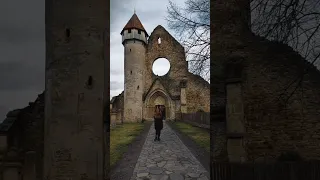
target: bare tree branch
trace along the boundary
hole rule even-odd
[[[187,0],[185,3],[185,8],[180,8],[171,1],[169,3],[167,21],[170,29],[174,30],[177,35],[180,39],[179,40],[185,48],[187,55],[187,59],[189,63],[189,67],[192,73],[199,75],[208,80],[210,80],[210,1],[206,0]]]
[[[317,62],[320,56],[320,41],[317,39],[320,39],[320,0],[250,0],[251,4],[251,29],[255,34],[270,40],[280,42],[288,45],[301,54],[308,61],[317,66]],[[167,19],[170,29],[174,30],[180,41],[185,46],[190,68],[192,72],[206,78],[210,70],[210,0],[186,0],[184,8],[179,7],[171,1],[168,7],[168,14]],[[282,99],[283,93],[288,94],[286,102],[292,96],[298,87],[293,88],[291,93],[286,91],[294,85],[302,86],[304,76],[308,71],[308,67],[290,83],[284,87],[283,92],[280,96]]]

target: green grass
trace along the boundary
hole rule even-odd
[[[175,126],[177,130],[181,132],[183,134],[188,136],[197,144],[208,152],[210,152],[210,133],[204,129],[196,127],[186,123],[180,122],[175,122],[173,125]]]
[[[136,136],[140,134],[143,129],[145,124],[139,123],[125,123],[127,124],[117,125],[117,127],[113,129],[111,129],[110,136],[110,167],[112,167],[122,158],[123,154],[127,151],[128,145],[132,143]]]

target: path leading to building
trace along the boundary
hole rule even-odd
[[[154,141],[155,134],[154,125],[152,125],[150,129],[137,163],[134,170],[131,180],[210,180],[209,174],[201,164],[192,154],[189,150],[178,137],[172,129],[164,122],[164,127],[161,134],[161,141]]]

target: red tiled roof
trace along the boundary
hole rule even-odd
[[[125,26],[121,32],[121,34],[122,34],[124,30],[132,29],[136,29],[144,31],[146,33],[147,33],[138,17],[135,13],[133,15]]]

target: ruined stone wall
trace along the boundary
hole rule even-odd
[[[187,99],[187,106],[188,112],[195,112],[200,109],[209,112],[210,110],[210,94],[209,92],[210,88],[209,84],[200,77],[198,77],[188,72],[188,64],[185,57],[185,52],[183,46],[176,41],[162,26],[157,26],[151,35],[148,41],[148,44],[146,60],[146,82],[145,91],[148,91],[153,81],[157,78],[159,78],[152,73],[152,66],[154,61],[159,58],[166,58],[170,63],[170,68],[169,72],[165,76],[161,77],[162,81],[161,82],[169,92],[173,96],[180,96],[180,82],[186,78],[188,82],[186,93]],[[162,39],[159,45],[158,43],[158,38]]]
[[[35,162],[35,173],[37,180],[41,180],[43,175],[43,148],[44,144],[43,143],[44,131],[43,126],[44,128],[44,93],[43,93],[38,96],[38,97],[35,102],[32,103],[21,111],[21,115],[19,117],[19,126],[22,133],[22,137],[20,142],[21,142],[23,150],[24,153],[33,152],[35,153],[34,164]]]
[[[241,81],[241,89],[243,102],[245,131],[243,145],[246,151],[248,161],[254,161],[264,159],[274,160],[282,153],[289,151],[297,151],[304,159],[319,159],[319,132],[320,86],[319,71],[314,68],[305,75],[301,85],[287,102],[287,98],[296,87],[303,69],[308,63],[290,48],[284,45],[280,45],[274,42],[270,42],[253,36],[248,27],[250,10],[250,1],[246,0],[227,0],[223,1],[211,1],[211,39],[215,39],[211,45],[211,56],[212,60],[211,65],[211,83],[212,86],[211,97],[213,99],[211,111],[213,114],[226,107],[225,97],[227,99],[225,91],[226,83],[225,64],[234,58],[243,60],[243,71]],[[214,121],[226,119],[226,115],[221,113],[221,118],[212,116]],[[284,95],[280,98],[282,91]],[[214,137],[213,132],[210,137]],[[291,82],[295,82],[290,86]],[[283,91],[287,88],[287,92]]]
[[[170,63],[170,68],[169,72],[165,76],[166,80],[168,89],[173,96],[180,95],[180,89],[179,85],[181,80],[186,76],[188,72],[187,67],[188,67],[187,62],[185,58],[185,53],[184,49],[165,29],[161,26],[157,26],[151,34],[148,40],[147,52],[146,56],[145,87],[145,92],[147,92],[154,80],[154,79],[158,77],[154,75],[152,71],[152,66],[154,61],[159,58],[166,58]],[[161,44],[158,44],[158,38],[161,38]]]
[[[122,93],[115,97],[115,100],[112,104],[112,108],[118,110],[122,109],[123,111],[124,101],[124,92],[122,92]]]
[[[31,102],[28,106],[22,109],[11,111],[7,114],[7,117],[0,126],[1,133],[8,138],[7,145],[7,150],[11,151],[13,148],[18,150],[16,161],[17,163],[21,163],[22,165],[21,171],[24,179],[29,179],[42,180],[43,166],[43,138],[44,108],[44,98],[43,94],[40,94],[35,102]],[[5,151],[0,154],[6,154]],[[35,169],[31,168],[35,166]]]
[[[186,92],[187,102],[187,112],[190,113],[194,113],[200,110],[202,110],[206,112],[210,112],[210,84],[201,77],[193,74],[189,73],[188,79]]]
[[[278,157],[282,152],[291,151],[297,151],[303,158],[310,159],[319,159],[320,155],[319,151],[320,147],[320,125],[319,121],[320,113],[320,72],[308,63],[297,53],[285,45],[266,41],[259,38],[253,38],[255,42],[247,44],[251,47],[245,50],[247,59],[244,68],[243,96],[244,102],[245,123],[247,134],[245,141],[245,145],[248,156],[248,160],[253,160],[264,157],[271,159]],[[303,72],[304,68],[310,67],[303,79],[299,78]],[[301,86],[297,85],[301,79]],[[292,98],[287,99],[292,94]]]
[[[243,138],[243,146],[245,150],[247,161],[276,160],[281,154],[290,151],[295,151],[301,155],[304,159],[319,159],[320,155],[318,151],[320,142],[319,137],[320,126],[318,122],[319,116],[320,100],[320,75],[319,71],[312,67],[301,82],[302,87],[298,87],[290,99],[286,102],[288,97],[294,90],[299,82],[303,68],[309,65],[304,59],[290,48],[285,45],[281,45],[247,34],[237,38],[233,38],[233,41],[238,40],[235,44],[230,44],[215,55],[219,56],[224,53],[224,58],[219,57],[226,61],[221,65],[223,66],[232,59],[242,59],[243,69],[241,83],[244,114],[244,122],[245,131]],[[213,101],[218,100],[212,104],[217,108],[219,103],[219,96],[215,95],[212,89]],[[215,114],[211,120],[219,119]],[[212,113],[216,113],[214,109]],[[225,41],[228,42],[228,37]],[[222,101],[224,96],[221,96]],[[221,114],[221,117],[226,117]],[[294,83],[289,87],[292,82]]]

